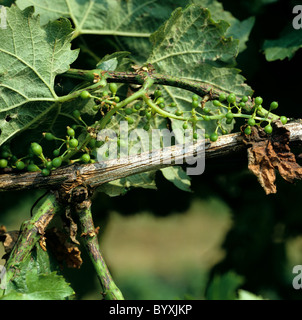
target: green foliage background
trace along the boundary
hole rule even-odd
[[[293,289],[291,282],[293,278],[292,270],[293,265],[302,263],[301,245],[302,223],[299,197],[302,191],[302,184],[290,185],[279,179],[277,183],[278,194],[267,197],[255,178],[247,171],[247,162],[243,153],[242,157],[206,161],[206,169],[204,175],[192,177],[192,193],[179,190],[158,173],[156,179],[158,190],[135,189],[120,197],[111,198],[104,194],[99,193],[94,199],[93,210],[96,224],[101,226],[101,243],[117,283],[127,298],[138,299],[194,298],[221,299],[233,299],[237,297],[235,289],[240,288],[269,299],[301,299],[301,292]],[[262,96],[265,101],[278,100],[280,113],[292,118],[301,118],[301,107],[298,99],[301,83],[299,75],[302,55],[299,43],[295,46],[289,46],[290,41],[284,34],[284,30],[288,30],[293,18],[292,7],[297,3],[293,1],[271,0],[225,0],[220,2],[225,9],[232,14],[233,24],[242,21],[242,39],[236,67],[242,70],[242,74],[258,96]],[[159,224],[165,221],[173,223],[177,216],[187,216],[190,223],[202,222],[189,214],[193,203],[198,203],[198,208],[194,207],[207,222],[205,212],[213,215],[213,221],[207,225],[224,237],[221,246],[225,253],[224,257],[216,250],[217,257],[208,265],[192,260],[191,265],[186,267],[178,267],[181,259],[175,259],[175,263],[169,265],[170,272],[164,272],[159,261],[151,268],[142,269],[144,257],[131,264],[127,272],[118,272],[123,268],[122,260],[115,261],[115,256],[122,253],[112,249],[120,243],[128,244],[122,236],[122,229],[111,238],[105,227],[113,221],[120,226],[125,226],[124,217],[135,226],[133,233],[144,232],[136,218],[144,212],[151,213],[159,223],[153,226],[154,238],[159,232]],[[90,62],[93,68],[95,62],[85,49],[87,43],[98,58],[118,50],[128,50],[132,39],[118,39],[113,36],[85,34],[74,40],[74,48],[80,47],[82,51],[74,66],[80,68]],[[31,204],[39,197],[40,192],[0,193],[0,223],[18,229],[22,221],[28,218]],[[79,299],[84,298],[97,298],[98,286],[85,256],[86,261],[80,270],[67,270],[63,271]],[[166,236],[162,241],[167,244],[173,238],[173,231],[167,225]],[[128,254],[124,257],[132,260],[131,253],[135,246],[129,240]],[[111,212],[118,212],[124,218],[115,219]],[[196,233],[196,249],[200,247],[200,238]],[[174,248],[175,255],[181,257],[184,253]],[[133,59],[140,61],[144,58],[134,53]],[[217,6],[218,2],[208,1],[209,6]],[[285,48],[286,54],[280,55],[280,47]],[[152,224],[147,216],[145,226]],[[68,90],[69,82],[64,84],[64,90]],[[289,37],[293,37],[294,30],[290,30]],[[211,239],[203,239],[202,241],[211,243]],[[142,40],[141,46],[149,46]],[[222,220],[224,228],[218,228]],[[172,1],[176,3],[181,2],[187,4],[187,1]],[[228,30],[237,30],[234,26]],[[56,91],[63,90],[58,86]],[[160,253],[159,249],[152,254]],[[190,243],[189,250],[194,244]]]

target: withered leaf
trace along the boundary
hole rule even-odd
[[[282,178],[291,183],[293,183],[295,179],[302,179],[302,168],[296,161],[295,155],[291,152],[289,144],[290,138],[290,132],[284,127],[280,121],[272,122],[273,130],[273,134],[270,136],[266,135],[263,129],[259,127],[252,127],[252,133],[248,136],[244,135],[243,141],[248,147],[248,167],[250,171],[254,173],[267,194],[277,193],[276,183],[276,171],[278,171]]]
[[[20,231],[13,231],[7,232],[6,227],[2,225],[1,227],[0,225],[0,242],[2,242],[4,247],[5,253],[6,253],[2,258],[6,260],[12,250],[18,238]]]
[[[81,252],[77,245],[71,241],[68,235],[62,231],[55,228],[53,228],[46,231],[47,245],[51,248],[53,253],[56,257],[59,262],[65,261],[67,267],[72,268],[80,268],[82,263]]]

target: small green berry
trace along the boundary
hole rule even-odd
[[[246,103],[247,102],[249,98],[247,96],[243,96],[241,100],[242,100],[242,102]]]
[[[249,126],[253,126],[257,123],[256,122],[254,118],[250,118],[249,120],[248,118],[248,124]]]
[[[120,102],[120,98],[117,96],[114,97],[114,102],[116,102],[116,103]]]
[[[16,162],[16,168],[19,170],[23,170],[25,167],[25,163],[22,161],[20,160]]]
[[[78,140],[74,138],[73,138],[69,140],[69,147],[72,148],[76,148],[78,145]]]
[[[192,97],[192,101],[197,101],[199,98],[200,97],[196,94],[195,93]]]
[[[57,157],[53,159],[52,162],[53,167],[57,168],[61,166],[62,162],[62,158],[61,157]]]
[[[217,107],[221,106],[221,105],[220,101],[216,100],[214,100],[213,103],[214,106]]]
[[[174,102],[172,102],[170,105],[170,107],[174,107],[172,108],[177,107],[177,104]]]
[[[150,124],[148,123],[146,123],[143,128],[146,132],[147,131],[150,129]]]
[[[77,119],[81,118],[80,117],[80,111],[78,110],[74,110],[73,113],[73,117]]]
[[[84,163],[88,163],[90,160],[90,155],[86,153],[87,154],[83,154],[81,157],[81,159]]]
[[[183,112],[179,110],[178,111],[177,110],[175,114],[177,115],[175,116],[180,116],[184,113]]]
[[[37,143],[35,143],[35,142],[31,144],[31,150],[33,153],[34,154],[38,156],[41,156],[42,155],[42,151],[43,151],[41,146]]]
[[[270,106],[270,110],[274,110],[278,108],[278,102],[275,102],[275,101],[271,103]]]
[[[271,134],[273,130],[272,126],[269,124],[267,126],[266,125],[264,129],[267,134]]]
[[[210,121],[210,117],[208,115],[204,115],[203,118],[205,121]]]
[[[218,137],[218,134],[215,132],[210,135],[210,140],[213,142],[217,141]]]
[[[256,105],[261,105],[263,103],[263,99],[260,97],[256,97],[254,102],[255,102]]]
[[[91,94],[86,90],[85,90],[80,93],[80,97],[83,99],[87,99],[91,97]]]
[[[71,137],[74,137],[75,136],[75,132],[74,129],[73,129],[69,127],[67,127],[67,135]]]
[[[117,91],[118,87],[116,83],[110,83],[109,85],[109,89],[113,95],[114,97]]]
[[[251,127],[249,126],[247,126],[244,131],[244,132],[246,135],[250,135],[251,133]]]
[[[41,172],[43,176],[49,176],[50,174],[50,170],[46,168],[42,169],[42,172]]]
[[[28,165],[27,168],[27,169],[29,172],[33,172],[40,171],[40,168],[36,165],[32,163]]]
[[[45,139],[49,141],[56,139],[55,138],[55,137],[52,133],[46,132],[44,135]]]
[[[245,106],[246,106],[244,102],[240,102],[239,105],[240,108],[245,108]]]
[[[200,103],[196,100],[193,100],[191,104],[192,108],[197,108],[199,104]]]
[[[210,112],[210,108],[206,107],[204,107],[203,110],[205,113],[209,113]]]
[[[124,110],[127,115],[131,115],[133,112],[132,108],[125,108],[125,110]]]
[[[186,129],[188,128],[188,124],[189,123],[185,122],[183,124],[183,129],[187,130]]]
[[[233,121],[233,119],[226,119],[226,124],[231,124]]]
[[[162,92],[159,90],[155,90],[154,92],[154,96],[157,97],[158,97],[162,96]]]
[[[226,113],[226,119],[228,119],[233,120],[234,116],[235,115],[231,112],[227,112],[229,113]]]
[[[283,116],[281,116],[280,119],[281,122],[284,126],[286,124],[288,120],[287,117]]]
[[[232,104],[233,103],[237,102],[236,101],[236,97],[234,93],[230,93],[227,98],[227,102]]]
[[[47,169],[50,170],[53,168],[52,162],[51,161],[47,161],[45,166],[46,166]]]
[[[159,97],[156,101],[156,104],[164,103],[164,98],[163,97]]]
[[[226,100],[226,95],[223,93],[222,92],[219,96],[219,101],[222,102]]]
[[[0,159],[0,168],[6,168],[8,164],[8,161],[5,159]]]
[[[165,103],[160,103],[159,106],[162,110],[163,109],[165,108]]]
[[[126,117],[126,119],[128,123],[129,125],[130,123],[130,125],[134,123],[134,122],[133,118],[129,117]]]
[[[58,157],[60,153],[60,150],[59,149],[55,149],[53,152],[53,155],[56,157]]]

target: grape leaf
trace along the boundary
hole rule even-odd
[[[33,8],[31,7],[26,9],[22,12],[19,8],[13,6],[7,9],[7,29],[0,29],[0,128],[0,145],[21,131],[37,124],[55,105],[58,100],[58,98],[54,90],[54,82],[55,76],[68,70],[70,65],[77,57],[79,51],[70,49],[70,43],[72,30],[70,22],[66,19],[62,19],[48,24],[44,27],[40,27],[39,17],[33,17]]]
[[[252,91],[250,87],[244,83],[245,78],[239,74],[239,70],[233,67],[235,63],[235,57],[238,52],[238,40],[234,40],[225,36],[228,26],[227,22],[223,21],[216,22],[212,20],[209,11],[199,6],[191,5],[184,10],[180,8],[175,10],[170,19],[151,35],[151,39],[153,46],[152,53],[147,62],[152,64],[157,72],[179,77],[197,82],[201,81],[208,84],[212,88],[234,93],[238,96],[251,95]],[[191,112],[192,93],[188,91],[177,88],[164,86],[164,94],[167,106],[170,102],[175,102],[180,110],[184,112]],[[197,125],[211,132],[213,129],[213,122],[199,121]],[[173,128],[181,128],[182,122],[173,119]],[[207,103],[214,114],[219,112],[218,108],[212,108],[211,103]],[[222,126],[228,131],[231,129],[223,121]],[[171,112],[175,112],[175,108],[166,108]],[[225,112],[222,108],[220,112]]]
[[[165,21],[169,18],[172,11],[178,7],[183,7],[188,4],[198,4],[213,11],[213,19],[218,20],[226,20],[231,26],[228,32],[228,35],[240,40],[240,50],[244,50],[248,36],[254,23],[254,19],[248,19],[241,22],[232,16],[232,14],[224,10],[222,5],[218,1],[206,0],[190,0],[186,2],[182,0],[167,0],[163,1],[149,0],[129,0],[125,1],[117,0],[92,0],[88,1],[66,0],[58,0],[50,2],[46,0],[17,0],[17,4],[21,9],[34,4],[37,13],[41,15],[41,23],[45,24],[50,21],[63,17],[71,18],[75,26],[74,38],[82,34],[109,35],[122,36],[117,40],[119,46],[123,49],[129,50],[135,58],[137,62],[143,63],[147,58],[151,49],[151,45],[148,39],[151,34]]]
[[[295,55],[296,51],[302,47],[302,33],[301,29],[296,30],[291,25],[284,29],[279,38],[274,40],[265,40],[263,46],[265,57],[267,61],[282,60],[286,58],[291,59]]]
[[[189,192],[191,192],[190,187],[191,185],[190,178],[182,168],[178,166],[174,166],[176,167],[169,167],[161,169],[161,171],[165,178],[171,182],[177,187],[181,190]]]

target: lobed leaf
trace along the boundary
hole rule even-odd
[[[33,7],[27,8],[23,12],[15,6],[10,7],[12,8],[7,8],[7,29],[0,29],[0,128],[0,145],[21,131],[37,124],[55,105],[58,99],[54,89],[55,76],[68,70],[70,65],[77,57],[79,51],[70,49],[70,44],[72,29],[69,20],[63,19],[50,23],[43,27],[40,27],[39,17],[33,17]]]

